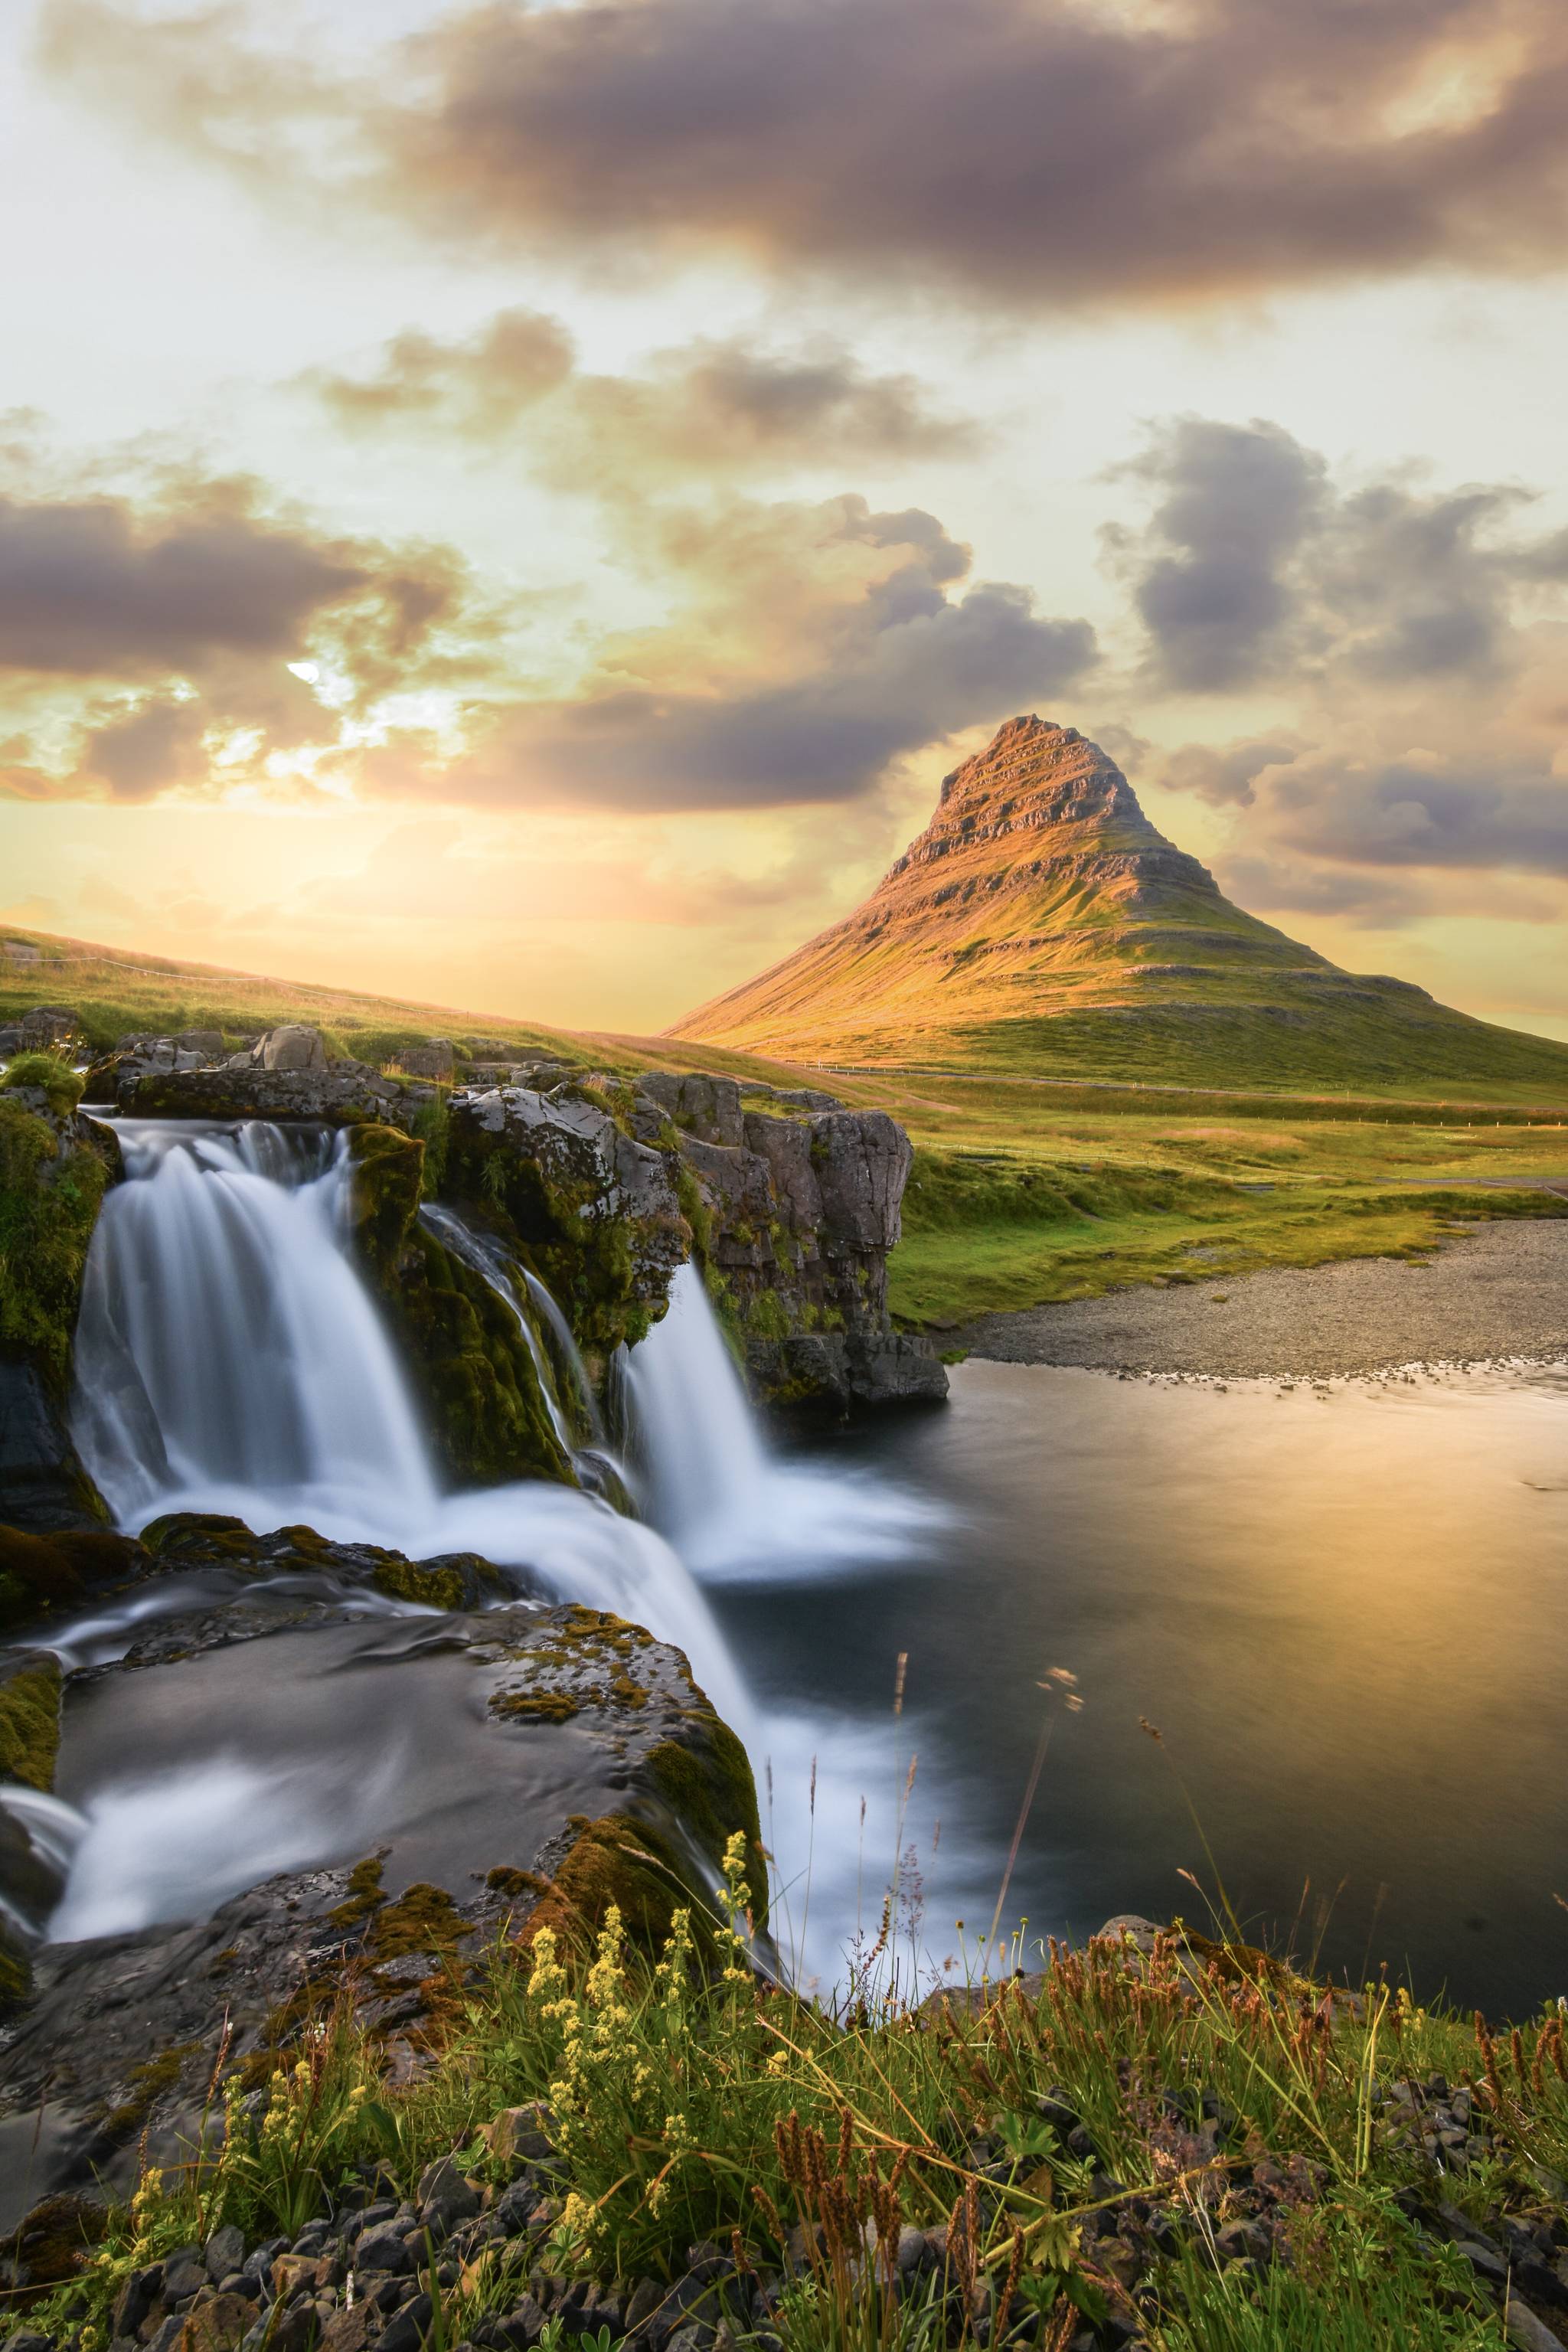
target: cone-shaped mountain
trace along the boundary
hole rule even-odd
[[[859,908],[767,971],[682,1018],[670,1034],[805,1062],[935,1065],[1220,1086],[1526,1087],[1557,1099],[1568,1094],[1568,1046],[1483,1024],[1439,1005],[1412,982],[1351,974],[1226,900],[1205,868],[1155,829],[1115,762],[1074,729],[1028,715],[1015,719],[944,780],[933,820]]]

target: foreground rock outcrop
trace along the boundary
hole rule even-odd
[[[644,1072],[632,1078],[538,1060],[477,1071],[471,1083],[447,1088],[329,1058],[317,1032],[297,1026],[270,1033],[239,1055],[223,1055],[216,1033],[125,1040],[87,1075],[87,1098],[139,1116],[320,1120],[353,1129],[360,1238],[406,1339],[412,1367],[437,1411],[447,1463],[460,1477],[569,1474],[531,1391],[531,1376],[508,1317],[418,1213],[421,1200],[440,1198],[474,1218],[549,1287],[598,1378],[619,1345],[634,1343],[663,1310],[671,1273],[689,1255],[700,1264],[758,1400],[791,1412],[843,1413],[859,1406],[942,1398],[947,1378],[925,1342],[890,1332],[885,1286],[912,1153],[906,1136],[885,1113],[849,1111],[823,1090],[752,1087],[700,1073]],[[436,1076],[453,1067],[448,1040],[432,1040],[429,1067]]]
[[[469,1555],[416,1564],[374,1547],[335,1545],[301,1528],[258,1539],[237,1522],[188,1517],[162,1522],[126,1554],[130,1576],[97,1604],[142,1609],[111,1665],[84,1665],[45,1620],[21,1663],[47,1683],[56,1645],[66,1664],[46,1695],[0,1677],[0,1737],[58,1707],[59,1743],[28,1780],[88,1811],[134,1756],[141,1784],[160,1790],[175,1855],[138,1883],[104,1855],[58,1941],[31,1952],[32,1990],[0,2053],[0,2192],[10,2224],[41,2194],[132,2186],[141,2159],[176,2164],[194,2138],[220,2043],[231,2063],[267,2070],[337,2000],[379,2039],[395,2075],[449,2015],[497,1935],[593,1931],[613,1901],[638,1941],[656,1949],[679,1902],[705,1903],[730,1837],[741,1832],[763,1885],[755,1793],[744,1752],[696,1685],[684,1656],[619,1617],[503,1596],[519,1581]],[[235,1853],[226,1900],[179,1899],[180,1821],[201,1842],[198,1783],[233,1779]],[[8,1899],[29,1888],[41,1925],[60,1887],[0,1850]],[[245,1886],[247,1855],[276,1857]],[[172,1915],[141,1926],[136,1905],[160,1908]]]
[[[0,1514],[15,1527],[43,1532],[102,1525],[103,1511],[72,1444],[68,1423],[72,1344],[87,1254],[105,1188],[121,1174],[119,1146],[111,1134],[71,1108],[76,1085],[0,1085]],[[6,1613],[5,1581],[0,1574],[0,1622]]]

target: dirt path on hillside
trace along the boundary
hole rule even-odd
[[[1275,1269],[1169,1288],[1136,1287],[1093,1298],[982,1317],[952,1335],[950,1342],[995,1360],[1228,1378],[1275,1377],[1304,1379],[1359,1376],[1415,1364],[1471,1363],[1507,1359],[1568,1360],[1568,1220],[1497,1223],[1447,1245],[1426,1265],[1382,1258],[1343,1262],[1311,1269]]]

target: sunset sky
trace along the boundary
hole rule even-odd
[[[1568,1039],[1568,8],[1534,0],[629,0],[626,5],[24,0],[0,13],[5,334],[0,352],[0,920],[187,958],[580,1025],[649,1031],[766,963],[855,903],[928,814],[940,776],[1018,710],[1077,724],[1125,766],[1152,816],[1245,905],[1353,969],[1398,972],[1464,1009]]]

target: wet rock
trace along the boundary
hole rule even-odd
[[[77,1692],[61,1792],[79,1801],[135,1754],[149,1777],[219,1751],[265,1777],[284,1756],[319,1789],[350,1790],[363,1860],[276,1876],[196,1918],[47,1946],[34,1957],[35,1989],[0,2055],[0,2227],[15,2225],[6,2193],[125,2192],[141,2165],[188,2161],[220,2041],[235,2066],[298,2039],[350,1979],[357,1990],[405,1960],[425,1971],[410,1997],[440,2001],[483,1973],[491,1939],[545,1923],[592,1927],[616,1903],[633,1937],[650,1948],[663,1942],[683,1886],[700,1888],[737,1829],[751,1842],[755,1886],[765,1889],[754,1789],[743,1748],[704,1700],[681,1654],[621,1620],[589,1609],[515,1604],[471,1615],[347,1617],[268,1633],[265,1673],[237,1642],[96,1670]],[[364,2227],[353,2255],[358,2268],[402,2263],[403,2223],[395,2213]],[[479,2210],[472,2188],[450,2172],[431,2175],[420,2192],[453,2226]],[[364,1755],[383,1752],[385,1725],[400,1727],[402,1762],[364,1789]],[[200,2248],[164,2286],[167,2299],[214,2284]],[[50,2130],[39,2137],[37,2115],[47,2098]],[[244,2272],[279,2286],[253,2260]],[[324,1832],[342,1852],[343,1826]],[[383,2038],[390,2071],[398,2045]]]

